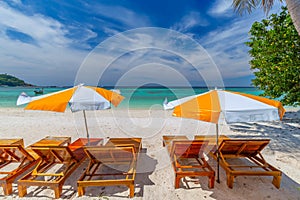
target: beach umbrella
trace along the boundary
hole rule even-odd
[[[163,105],[165,110],[170,109],[174,109],[173,116],[179,117],[188,118],[209,122],[216,124],[216,145],[218,151],[218,144],[219,130],[218,126],[221,114],[223,115],[225,120],[228,124],[232,123],[241,122],[275,121],[277,120],[281,120],[285,112],[285,110],[280,102],[278,101],[258,96],[247,94],[222,90],[212,90],[205,93],[191,96],[169,102],[166,99]],[[217,182],[219,182],[219,154],[217,150],[217,161],[218,165],[217,170]]]
[[[31,97],[24,92],[20,94],[17,101],[17,105],[28,104],[25,108],[25,110],[40,110],[45,111],[64,112],[68,105],[72,112],[83,111],[84,118],[86,131],[88,140],[89,142],[89,134],[87,124],[86,115],[85,110],[102,110],[111,108],[111,104],[117,106],[125,98],[116,92],[97,87],[87,86],[81,84],[71,88],[60,91],[39,96]]]

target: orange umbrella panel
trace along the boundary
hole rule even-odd
[[[212,92],[206,93],[181,104],[181,105],[176,106],[173,113],[173,116],[186,118],[190,118],[208,122],[217,123],[218,123],[219,117],[221,111],[217,93],[218,92],[214,91]]]
[[[115,92],[101,88],[95,87],[89,87],[89,88],[93,89],[98,93],[104,97],[104,98],[110,102],[111,102],[116,108],[119,104],[124,98],[123,96]]]
[[[72,88],[61,92],[59,92],[52,95],[46,95],[46,97],[31,101],[25,108],[27,110],[43,110],[47,111],[64,112],[68,104],[68,103],[72,96],[75,90],[76,89]]]

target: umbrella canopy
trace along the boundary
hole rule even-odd
[[[222,112],[227,123],[242,122],[269,121],[273,121],[278,120],[282,118],[285,112],[285,110],[280,102],[275,100],[270,100],[270,99],[253,95],[235,92],[219,90],[212,90],[203,94],[195,95],[188,97],[169,102],[164,101],[164,109],[174,109],[173,116],[180,117],[197,119],[202,121],[211,122],[217,124],[219,119]]]
[[[253,95],[221,90],[212,90],[203,94],[195,95],[172,101],[168,103],[165,99],[164,105],[164,109],[174,109],[173,116],[186,118],[190,118],[203,121],[214,123],[216,124],[217,150],[218,148],[218,123],[220,118],[221,112],[224,116],[226,123],[245,122],[272,121],[281,120],[285,112],[285,110],[280,102],[275,100],[270,100],[270,99]],[[218,175],[217,180],[219,183],[219,164],[218,167]]]
[[[85,114],[85,110],[98,110],[109,109],[112,105],[117,106],[125,98],[116,92],[97,87],[87,86],[81,84],[65,90],[39,96],[31,97],[25,93],[21,93],[17,101],[17,105],[28,104],[25,108],[25,110],[38,110],[60,112],[64,112],[68,104],[72,112],[80,111],[84,111],[85,125],[86,125],[87,137],[89,138]]]

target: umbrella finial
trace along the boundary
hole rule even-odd
[[[168,101],[167,97],[166,97],[163,103],[164,110],[167,110],[171,108],[168,106]]]
[[[29,96],[24,92],[22,92],[19,96],[17,100],[17,101],[16,105],[20,105],[28,103],[31,101],[31,97]]]

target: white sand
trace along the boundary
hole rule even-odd
[[[143,147],[146,152],[141,155],[138,164],[138,174],[136,178],[135,199],[146,199],[161,200],[170,199],[174,200],[181,199],[270,199],[300,199],[300,111],[296,109],[289,109],[282,122],[258,123],[243,123],[232,125],[230,129],[224,122],[220,129],[221,133],[231,137],[270,138],[271,142],[263,152],[265,159],[274,166],[282,170],[283,174],[280,189],[276,189],[272,184],[272,177],[236,177],[233,189],[229,189],[226,184],[226,177],[222,167],[220,173],[221,184],[216,183],[214,189],[208,189],[208,179],[204,177],[200,179],[200,184],[190,183],[184,184],[178,189],[174,190],[174,173],[166,149],[162,147],[162,135],[186,135],[192,139],[194,135],[215,135],[215,125],[194,120],[171,117],[171,111],[151,110],[117,110],[94,111],[87,112],[89,130],[91,137],[143,137]],[[73,141],[80,137],[85,137],[84,121],[82,111],[74,114],[69,111],[62,113],[31,111],[25,111],[21,109],[0,108],[1,114],[0,128],[1,138],[24,138],[25,145],[29,145],[48,135],[59,136],[71,136]],[[67,199],[127,199],[129,191],[126,187],[94,187],[86,189],[86,196],[78,198],[76,190],[76,181],[88,163],[84,162],[76,172],[66,181],[61,198]],[[29,187],[26,199],[52,199],[54,195],[53,190],[45,188]],[[0,199],[18,198],[17,184],[13,184],[13,196],[3,196],[2,188],[0,188]],[[212,159],[208,160],[215,170],[216,162]]]

